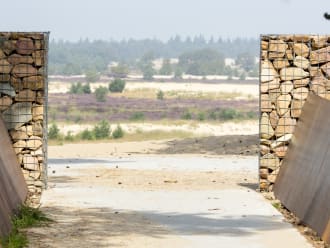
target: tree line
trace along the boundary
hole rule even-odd
[[[158,73],[165,75],[172,73],[178,75],[184,73],[196,75],[219,74],[234,76],[243,72],[248,73],[254,72],[254,59],[258,54],[258,49],[259,43],[257,39],[252,39],[240,38],[232,39],[212,38],[208,40],[201,36],[181,38],[180,36],[176,36],[165,42],[157,39],[147,39],[139,40],[131,39],[119,41],[109,40],[111,41],[97,40],[91,41],[87,39],[82,39],[76,42],[65,41],[61,40],[53,40],[50,42],[49,61],[49,74],[54,75],[71,75],[84,74],[92,76],[96,74],[106,74],[109,70],[108,65],[112,62],[119,62],[118,68],[114,68],[116,72],[126,74],[130,71],[141,70],[146,77]],[[233,58],[240,64],[241,72],[234,72],[224,66],[224,58]],[[165,58],[161,71],[155,72],[152,66],[151,61],[156,58]],[[169,58],[179,58],[179,64],[174,66],[169,62]]]

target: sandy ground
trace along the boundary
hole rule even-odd
[[[175,131],[192,132],[198,136],[212,135],[216,136],[225,135],[245,135],[256,134],[259,132],[258,121],[243,121],[241,122],[227,122],[214,124],[208,123],[186,124],[171,125],[152,123],[144,122],[146,123],[122,123],[120,124],[123,129],[126,133],[135,133],[138,131],[146,132],[155,131],[163,131],[168,132]],[[73,134],[77,134],[87,128],[91,130],[93,127],[93,125],[83,124],[58,124],[59,128],[63,134],[67,134],[69,131]],[[116,128],[117,124],[113,124],[110,129],[114,130]]]
[[[174,83],[168,82],[164,83],[152,82],[154,83],[138,82],[127,82],[125,88],[126,90],[145,89],[144,88],[161,90],[165,92],[170,91],[178,91],[201,92],[215,92],[236,93],[240,93],[243,95],[249,95],[253,97],[257,98],[259,94],[259,88],[258,84],[246,84],[242,83],[236,84],[218,84],[196,83]],[[66,93],[69,91],[71,83],[59,82],[53,81],[49,81],[49,93]],[[108,83],[95,83],[91,84],[92,91],[93,90],[100,86],[108,87]]]
[[[145,248],[164,247],[185,248],[223,247],[230,248],[244,247],[251,248],[265,248],[292,247],[307,248],[311,247],[290,224],[283,222],[283,217],[259,194],[254,191],[257,183],[257,157],[247,157],[231,156],[221,157],[152,155],[154,156],[137,155],[125,157],[89,158],[54,158],[49,160],[49,188],[44,194],[42,200],[42,210],[55,221],[47,227],[29,229],[30,247],[114,247]]]

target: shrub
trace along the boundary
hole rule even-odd
[[[82,86],[82,90],[84,94],[90,94],[91,92],[90,84],[88,83]]]
[[[82,140],[93,140],[94,138],[93,132],[87,129],[83,130],[80,134],[80,136]]]
[[[73,83],[70,88],[69,93],[74,94],[90,94],[91,92],[91,91],[89,83],[82,85],[79,81],[77,84]]]
[[[159,100],[163,100],[164,98],[164,92],[161,90],[160,89],[157,93],[157,99]]]
[[[67,141],[74,141],[75,136],[73,134],[72,136],[72,131],[68,131],[66,136],[63,138]]]
[[[254,111],[248,111],[246,114],[247,118],[250,119],[258,119],[258,114]]]
[[[98,87],[95,91],[95,96],[97,101],[100,102],[104,102],[106,101],[106,97],[108,92],[108,89],[105,87],[99,86],[101,87]]]
[[[124,132],[120,125],[117,125],[116,129],[112,132],[112,137],[115,139],[122,138],[124,136]]]
[[[209,115],[209,119],[216,120],[217,119],[217,115],[216,110],[215,112],[214,110],[210,112]]]
[[[102,139],[109,138],[110,134],[110,125],[108,121],[104,120],[98,123],[98,124],[94,126],[93,131],[95,139]]]
[[[219,117],[222,119],[226,120],[239,119],[243,117],[243,114],[234,109],[230,108],[226,109],[221,110]]]
[[[117,78],[115,79],[109,84],[109,88],[110,92],[121,92],[119,93],[123,92],[124,88],[125,88],[126,82],[124,80]]]
[[[132,114],[130,118],[130,120],[137,121],[146,119],[145,118],[144,113],[140,112],[136,112]]]
[[[183,113],[181,117],[182,119],[187,120],[191,120],[192,118],[192,114],[188,111],[187,111]]]
[[[205,119],[205,113],[203,112],[199,112],[197,118],[199,119],[197,120],[204,121]]]
[[[58,127],[54,122],[50,127],[48,131],[48,138],[51,139],[58,139],[60,136],[60,131]]]

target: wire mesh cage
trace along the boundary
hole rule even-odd
[[[46,186],[47,170],[46,171],[47,157],[47,71],[47,58],[49,33],[7,32],[0,32],[0,111],[11,138],[15,152],[28,186],[31,200],[38,201],[42,188]]]
[[[260,150],[259,168],[260,182],[260,189],[272,191],[273,185],[279,172],[282,162],[286,155],[296,124],[299,120],[302,108],[309,94],[315,94],[326,99],[330,100],[330,36],[322,35],[262,35],[260,39]]]

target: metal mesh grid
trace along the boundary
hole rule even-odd
[[[31,198],[38,200],[42,188],[46,186],[47,170],[47,115],[47,61],[48,41],[49,33],[27,33],[16,32],[14,33],[0,32],[0,112],[13,142],[13,146],[28,186]]]
[[[260,189],[271,191],[291,140],[293,132],[308,94],[316,94],[326,99],[330,99],[330,36],[312,35],[262,35],[260,41],[260,147],[259,171],[260,177]]]

